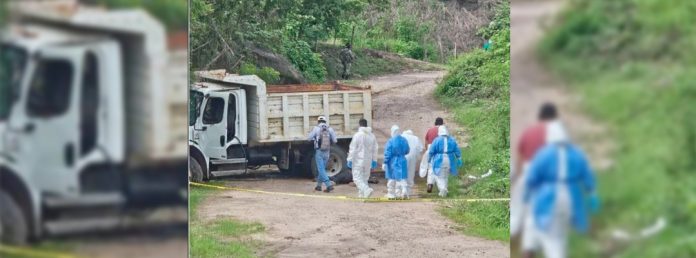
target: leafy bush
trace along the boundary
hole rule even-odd
[[[311,82],[324,82],[327,74],[326,68],[321,58],[321,55],[313,52],[309,44],[306,42],[298,40],[299,41],[286,41],[283,46],[285,55],[294,66],[301,71],[305,78]]]
[[[243,63],[239,69],[239,75],[257,75],[268,84],[274,84],[280,82],[280,73],[274,69],[270,67],[257,68],[254,64],[248,63]]]

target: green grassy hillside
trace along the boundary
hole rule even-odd
[[[618,150],[613,155],[615,165],[606,171],[600,171],[598,182],[604,208],[595,220],[590,238],[577,237],[577,241],[573,241],[572,257],[696,257],[696,83],[696,65],[694,61],[696,40],[696,2],[687,0],[667,1],[644,0],[586,1],[572,1],[540,46],[540,52],[550,68],[569,83],[573,90],[583,97],[585,110],[611,128],[611,138],[618,144]],[[610,238],[611,231],[617,227],[635,232],[654,223],[661,216],[669,222],[667,228],[655,236],[625,244]]]

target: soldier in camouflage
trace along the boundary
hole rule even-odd
[[[348,42],[345,47],[341,51],[339,55],[343,68],[343,70],[341,76],[343,79],[347,79],[350,75],[351,64],[356,58],[355,54],[352,51],[352,45]]]

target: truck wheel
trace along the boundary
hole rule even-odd
[[[191,181],[194,182],[198,182],[196,183],[202,182],[203,178],[203,172],[202,167],[196,159],[192,157],[189,157],[189,171],[190,175],[189,176]]]
[[[13,245],[21,245],[26,244],[29,234],[28,225],[26,219],[19,206],[9,194],[4,191],[0,191],[0,235],[1,237],[0,242]]]
[[[347,164],[347,155],[345,151],[340,147],[332,144],[330,151],[329,159],[326,165],[326,172],[328,177],[333,177],[338,175],[342,173],[350,173],[350,169],[348,169]],[[314,153],[312,153],[311,164],[311,170],[313,177],[316,177],[318,172],[316,164],[316,161],[314,157]]]

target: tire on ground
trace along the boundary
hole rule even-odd
[[[0,224],[1,229],[0,235],[1,237],[0,242],[13,245],[21,245],[26,244],[29,236],[29,230],[26,217],[24,216],[20,207],[11,196],[10,194],[4,191],[0,191]]]
[[[335,169],[328,168],[326,172],[329,177],[336,176],[340,174],[347,173],[351,173],[349,168],[347,166],[347,154],[345,150],[341,147],[336,145],[331,145],[329,161],[326,165],[335,168]],[[312,152],[310,162],[310,169],[313,177],[316,178],[318,172],[314,156],[314,152]]]
[[[203,171],[202,167],[198,160],[192,157],[189,157],[189,166],[190,180],[193,182],[198,182],[196,183],[202,182],[204,178]]]

